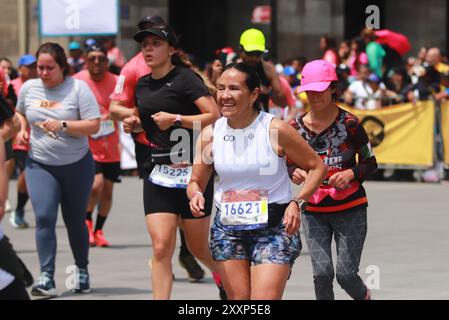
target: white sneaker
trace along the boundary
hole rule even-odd
[[[12,211],[12,208],[9,200],[7,199],[6,198],[5,207],[5,213],[8,213]]]
[[[426,170],[423,175],[423,180],[426,182],[430,182],[435,183],[440,181],[440,178],[437,171],[438,170],[432,169],[428,170]]]
[[[25,229],[29,227],[29,226],[25,219],[24,218],[24,212],[22,211],[18,213],[15,209],[14,211],[11,212],[10,216],[9,221],[12,226],[17,229]]]

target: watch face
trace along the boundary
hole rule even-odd
[[[300,200],[297,202],[299,207],[301,210],[302,211],[304,211],[305,210],[307,206],[307,202],[303,200]]]
[[[176,122],[175,120],[174,126],[177,127],[181,127],[182,123],[181,121],[177,120]]]

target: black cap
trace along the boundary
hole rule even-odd
[[[90,46],[86,49],[86,53],[87,55],[91,52],[100,52],[104,53],[105,56],[107,56],[107,50],[103,47],[95,44]]]
[[[162,17],[158,15],[154,15],[152,16],[148,16],[144,17],[138,22],[137,27],[141,30],[147,29],[147,24],[153,24],[164,25],[166,24]]]
[[[152,34],[157,36],[163,39],[173,46],[176,46],[177,42],[176,36],[175,35],[173,31],[167,26],[155,26],[150,28],[138,31],[134,36],[134,40],[140,43],[142,42],[145,37]]]

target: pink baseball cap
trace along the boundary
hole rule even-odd
[[[316,91],[321,92],[326,90],[329,86],[332,81],[338,81],[338,80],[334,66],[330,63],[324,60],[315,60],[310,62],[305,65],[302,71],[301,78],[301,84],[299,92],[312,91]]]

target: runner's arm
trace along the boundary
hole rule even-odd
[[[290,126],[284,122],[274,118],[270,126],[270,137],[274,148],[280,156],[285,155],[296,165],[304,170],[308,173],[303,185],[297,197],[307,201],[319,187],[327,173],[327,169],[320,157],[315,152],[299,134]],[[277,134],[278,144],[275,140]]]
[[[373,151],[367,134],[360,122],[357,126],[354,137],[354,143],[358,157],[358,163],[352,168],[351,168],[354,173],[354,180],[361,182],[376,171],[378,167],[376,158]]]
[[[7,141],[20,132],[21,128],[21,123],[16,113],[10,118],[5,120],[0,130],[2,139],[5,141]]]
[[[271,98],[276,105],[283,107],[287,106],[288,103],[284,93],[281,86],[279,79],[277,75],[274,67],[271,63],[263,61],[263,66],[267,76],[270,81],[272,95]]]
[[[208,95],[199,98],[196,100],[194,102],[201,112],[201,114],[195,115],[181,115],[181,126],[184,128],[193,129],[197,129],[197,125],[199,124],[201,129],[217,120],[220,115],[218,107],[215,101],[212,96]],[[159,112],[151,116],[157,125],[161,130],[165,130],[175,124],[177,115],[175,114],[164,112]]]
[[[205,190],[211,176],[214,170],[212,150],[213,140],[213,131],[212,126],[207,126],[201,133],[197,142],[194,163],[193,165],[191,178],[186,191],[190,201],[189,204],[192,214],[197,217],[205,215],[204,211],[205,200],[203,194],[202,194]]]
[[[125,103],[121,101],[115,100],[111,100],[111,102],[109,108],[109,117],[114,120],[121,121],[128,117],[129,117],[134,114],[134,109],[137,109],[134,107],[135,108],[130,108],[126,107]]]
[[[209,180],[214,170],[213,161],[212,149],[213,141],[213,130],[211,125],[209,125],[201,132],[196,145],[195,156],[192,172],[191,178],[187,190],[187,195],[190,200],[194,196],[197,191],[202,192],[205,190]]]

